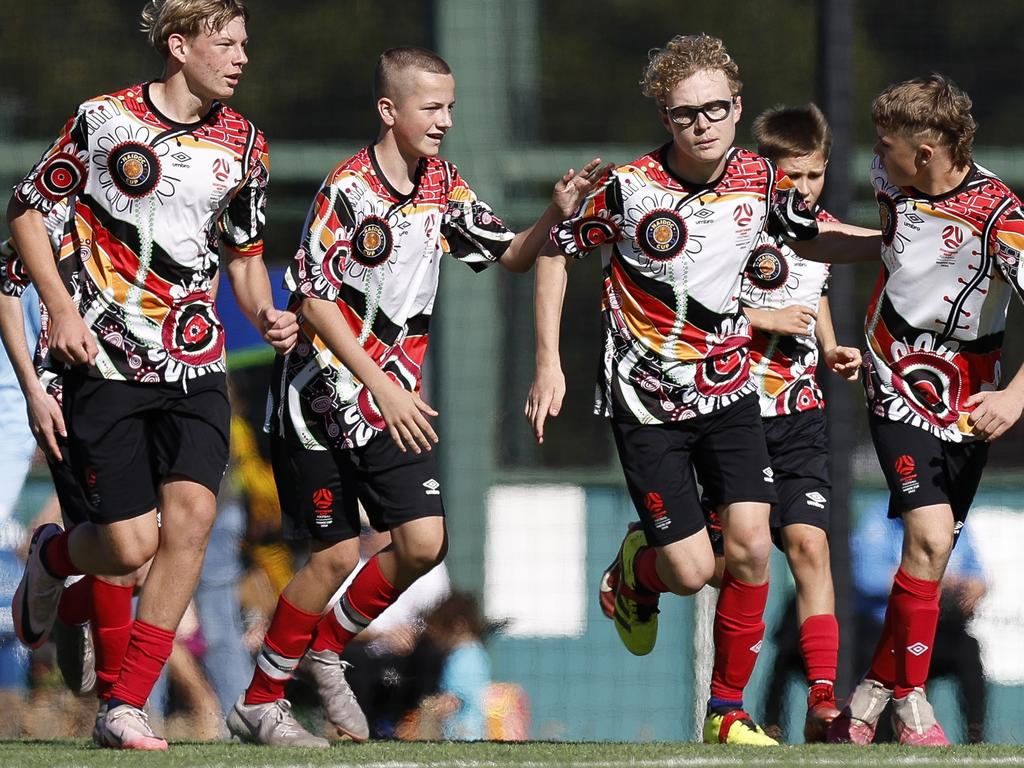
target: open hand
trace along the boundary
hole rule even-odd
[[[553,204],[557,207],[564,218],[569,218],[576,210],[582,201],[607,174],[614,165],[610,163],[602,165],[600,158],[594,158],[577,173],[571,167],[555,185],[552,197]]]

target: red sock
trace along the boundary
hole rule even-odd
[[[127,649],[124,655],[120,676],[110,692],[109,698],[119,700],[141,709],[145,704],[154,685],[172,651],[175,632],[149,624],[136,619],[133,624]]]
[[[252,680],[245,693],[244,703],[248,705],[273,702],[284,697],[284,688],[308,648],[314,628],[321,618],[321,614],[306,612],[294,606],[282,595],[279,600],[258,656]]]
[[[727,569],[723,576],[713,629],[715,648],[715,658],[711,682],[711,697],[731,701],[742,701],[743,691],[751,675],[760,649],[765,627],[763,617],[769,589],[768,583],[756,585],[746,583],[735,578]]]
[[[132,632],[132,599],[134,587],[112,584],[100,578],[93,578],[91,593],[92,632],[96,673],[97,678],[96,687],[97,696],[101,699],[109,699],[112,688],[119,678],[124,658]]]
[[[809,683],[825,682],[834,685],[838,662],[839,630],[836,618],[833,614],[822,614],[808,617],[801,626],[799,643],[804,660]]]
[[[908,694],[915,688],[923,688],[927,681],[939,614],[939,582],[913,577],[901,568],[896,573],[891,599],[893,618],[893,643],[895,650],[896,683],[894,687],[894,696],[901,698]]]
[[[896,678],[896,666],[893,643],[892,622],[892,594],[886,610],[882,631],[877,643],[870,667],[867,674],[867,678],[875,680],[890,689],[894,687]]]
[[[91,593],[94,577],[87,575],[64,589],[61,595],[58,607],[58,618],[66,625],[80,625],[90,620],[92,615],[92,600]]]
[[[349,641],[397,599],[402,591],[391,584],[382,574],[376,554],[363,567],[333,609],[325,614],[317,624],[311,647],[315,651],[330,650],[341,654]]]
[[[67,530],[53,537],[45,543],[40,553],[40,558],[45,569],[53,576],[57,578],[65,578],[69,576],[82,574],[81,570],[75,566],[71,559],[68,546],[71,531]]]
[[[656,549],[652,547],[643,547],[634,559],[634,569],[638,585],[652,592],[661,593],[666,593],[671,591],[664,583],[658,574],[656,569],[657,555]]]

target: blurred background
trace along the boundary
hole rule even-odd
[[[1024,5],[1002,0],[971,6],[940,0],[927,6],[868,0],[739,0],[704,6],[672,0],[291,0],[250,0],[249,64],[232,105],[263,129],[271,144],[271,180],[266,243],[275,282],[294,252],[309,202],[331,167],[374,139],[377,125],[370,92],[378,52],[400,44],[434,48],[451,63],[457,82],[456,121],[443,149],[477,191],[513,227],[527,226],[542,211],[556,176],[596,156],[622,163],[668,140],[651,103],[637,85],[649,51],[675,34],[705,32],[724,38],[745,82],[738,143],[750,147],[749,124],[765,107],[818,101],[837,135],[823,201],[834,214],[858,224],[878,226],[868,178],[873,136],[869,109],[873,96],[891,82],[936,71],[952,76],[972,96],[979,127],[975,159],[1024,192],[1019,34]],[[594,257],[573,270],[563,320],[562,353],[568,388],[565,407],[538,448],[521,415],[533,373],[532,278],[490,271],[478,276],[454,263],[446,265],[434,319],[426,397],[439,411],[440,457],[452,541],[447,564],[451,585],[476,596],[486,615],[493,680],[512,684],[494,705],[500,721],[503,707],[527,724],[516,733],[547,739],[677,740],[693,738],[694,661],[702,647],[691,600],[665,599],[658,648],[643,660],[630,657],[597,607],[596,582],[634,517],[605,423],[590,412],[600,344],[600,264]],[[67,0],[58,4],[0,0],[0,187],[7,189],[29,169],[81,100],[159,76],[161,63],[139,32],[136,0]],[[1024,426],[997,442],[969,524],[978,560],[969,575],[984,585],[985,595],[961,619],[976,643],[984,675],[983,738],[996,742],[1024,742],[1024,604],[1015,588],[1022,570],[1013,545],[1024,537]],[[826,380],[835,486],[832,541],[842,643],[839,693],[844,695],[861,671],[857,649],[872,646],[866,585],[857,593],[858,526],[885,508],[884,484],[867,434],[861,387]],[[783,559],[775,560],[767,637],[747,704],[756,720],[778,722],[790,741],[800,741],[803,695],[799,670],[788,673],[785,611],[791,587]],[[246,417],[257,450],[264,447],[261,426],[270,357],[225,294],[222,298],[238,412]],[[253,533],[252,491],[241,487],[249,530],[237,533],[239,574],[264,571],[260,589],[272,596],[297,554],[274,550],[272,514],[262,509]],[[877,266],[835,268],[831,303],[841,343],[861,345],[863,314]],[[939,713],[952,739],[973,739],[977,707],[960,693],[971,685],[947,674],[932,686]],[[49,495],[48,479],[41,464],[15,508],[18,521],[28,524]],[[1003,368],[1012,375],[1024,356],[1021,306],[1012,306]],[[29,682],[32,696],[47,686],[34,673]]]

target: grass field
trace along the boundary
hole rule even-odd
[[[218,743],[173,743],[169,752],[152,754],[95,749],[87,741],[24,742],[0,741],[0,765],[4,768],[42,768],[136,766],[202,766],[219,767],[322,766],[372,768],[487,768],[510,765],[542,768],[547,766],[657,768],[753,766],[846,766],[880,768],[887,766],[1024,766],[1024,746],[960,746],[937,749],[909,749],[891,746],[863,748],[840,746],[797,746],[766,749],[711,746],[683,743],[564,743],[538,742],[509,744],[487,743],[376,743],[363,745],[339,744],[329,750],[277,749]]]

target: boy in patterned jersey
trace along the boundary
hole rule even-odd
[[[52,369],[47,338],[49,321],[45,305],[40,302],[41,327],[34,354],[29,351],[19,299],[31,283],[14,242],[12,238],[0,246],[0,336],[14,368],[26,403],[29,424],[46,459],[59,503],[64,524],[67,529],[89,520],[91,506],[72,469],[62,408],[63,392],[62,377]],[[97,726],[91,735],[98,746],[102,746],[100,721],[105,717],[110,690],[116,682],[132,628],[132,598],[135,587],[143,582],[147,565],[124,576],[86,576],[72,583],[61,592],[55,629],[61,625],[67,634],[67,643],[57,640],[57,659],[69,687],[77,693],[92,690],[87,684],[90,676],[98,699]],[[56,203],[44,221],[56,260],[73,254],[72,239],[65,226],[74,200]],[[80,656],[86,642],[92,642],[93,675],[78,667],[86,663]],[[78,673],[74,676],[65,673],[69,668]],[[79,658],[65,658],[67,652]],[[91,632],[90,641],[82,636]]]
[[[1024,298],[1024,278],[1019,266],[1024,245],[1024,211],[1014,193],[989,171],[973,163],[971,151],[975,129],[969,97],[946,77],[935,75],[891,85],[876,98],[872,108],[877,137],[872,175],[881,221],[880,251],[878,238],[847,238],[831,234],[821,248],[797,249],[808,257],[834,262],[882,259],[882,271],[866,317],[865,385],[872,438],[890,490],[889,515],[904,518],[902,561],[894,579],[883,630],[869,671],[831,727],[829,740],[870,744],[881,712],[892,698],[894,729],[901,744],[938,745],[949,743],[924,693],[939,613],[940,582],[957,534],[971,506],[987,457],[988,445],[1018,421],[1024,408],[1024,368],[1000,391],[1000,356],[1010,294]]]
[[[772,507],[771,526],[774,541],[786,555],[796,586],[800,642],[809,688],[804,735],[806,742],[825,741],[829,724],[837,714],[834,687],[838,657],[839,631],[834,612],[834,598],[828,542],[830,487],[824,402],[816,378],[819,344],[828,370],[855,381],[862,361],[859,349],[837,345],[827,300],[828,265],[803,260],[779,238],[763,233],[753,252],[744,278],[741,301],[754,329],[750,351],[752,375],[756,383],[779,503]],[[793,182],[820,222],[833,218],[817,204],[823,188],[832,139],[830,126],[816,104],[803,107],[772,109],[756,117],[751,129],[761,155],[772,159]]]
[[[272,455],[287,537],[311,540],[311,557],[283,591],[259,656],[254,678],[227,718],[230,731],[242,739],[267,744],[317,743],[293,724],[283,728],[284,686],[297,670],[316,681],[328,718],[339,734],[362,742],[368,735],[367,723],[349,688],[340,656],[349,641],[398,598],[408,586],[442,560],[448,547],[443,505],[432,446],[438,439],[427,418],[437,413],[420,398],[421,372],[442,258],[449,255],[478,271],[495,262],[520,273],[531,268],[549,228],[569,214],[588,190],[599,161],[592,161],[578,177],[571,170],[556,185],[551,206],[531,228],[515,236],[472,191],[454,165],[438,157],[441,141],[451,126],[455,81],[447,64],[434,53],[418,48],[395,48],[381,54],[374,74],[380,129],[378,141],[340,164],[329,174],[313,202],[298,253],[285,279],[303,327],[297,347],[275,365],[271,413]],[[377,530],[390,530],[393,543],[366,562],[332,610],[324,611],[333,595],[358,562],[359,501]]]
[[[819,227],[793,183],[770,160],[732,146],[741,110],[739,71],[720,40],[706,35],[678,36],[652,54],[643,79],[644,93],[654,98],[671,142],[615,170],[570,219],[551,231],[559,253],[539,259],[536,289],[538,368],[525,411],[540,441],[546,417],[557,413],[565,389],[558,356],[558,333],[568,260],[601,248],[605,268],[603,312],[605,331],[604,362],[595,411],[608,417],[640,524],[632,525],[601,587],[615,589],[612,613],[619,636],[632,654],[645,655],[655,644],[660,593],[693,594],[714,578],[715,561],[694,476],[695,472],[723,522],[726,566],[714,624],[715,658],[704,740],[715,743],[776,745],[743,710],[743,694],[761,645],[770,553],[769,505],[776,500],[748,353],[751,331],[739,303],[741,277],[762,230],[802,238],[814,237]]]
[[[153,558],[116,682],[111,689],[99,734],[106,747],[165,750],[168,743],[152,732],[142,708],[171,651],[175,630],[195,588],[216,506],[216,493],[226,465],[229,412],[225,380],[223,331],[210,292],[222,256],[243,310],[280,352],[292,348],[298,330],[293,314],[274,309],[261,251],[268,163],[264,137],[250,122],[220,102],[233,94],[245,63],[247,10],[239,0],[154,0],[143,10],[143,27],[165,63],[161,79],[86,101],[40,161],[16,188],[8,212],[12,234],[49,314],[49,344],[54,357],[73,366],[64,377],[64,408],[72,466],[92,508],[89,521],[66,532],[53,523],[37,529],[13,606],[17,632],[26,645],[39,645],[50,631],[65,577],[78,574],[127,574]],[[74,196],[74,208],[67,227],[76,264],[58,272],[43,221],[55,203]]]

